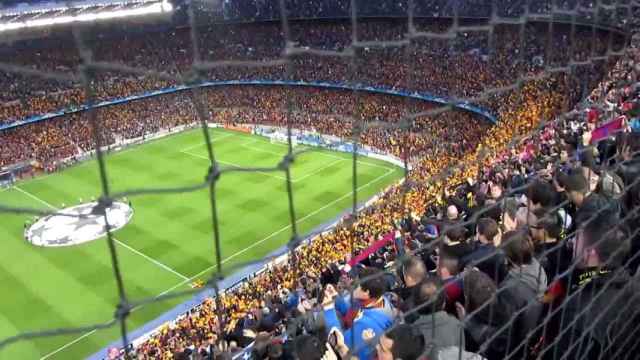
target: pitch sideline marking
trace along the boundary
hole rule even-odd
[[[285,154],[272,151],[266,150],[251,146],[247,145],[248,143],[246,144],[240,144],[240,146],[244,147],[251,150],[266,153],[276,155],[281,157],[285,155]],[[255,141],[251,142],[249,143],[255,143]]]
[[[155,259],[154,259],[143,253],[118,240],[114,237],[112,237],[115,242],[132,252],[144,258],[167,271],[168,271],[179,277],[183,279],[188,279],[186,276],[180,273]],[[57,211],[59,209],[51,204],[40,198],[24,190],[18,186],[14,186],[15,189],[33,199]]]
[[[291,227],[291,223],[264,238],[242,250],[241,250],[222,260],[221,265],[236,257],[257,246]],[[158,297],[166,294],[191,281],[213,269],[217,265],[213,265],[200,272],[157,295]],[[89,336],[96,332],[98,330],[93,330],[88,332],[48,354],[41,358],[40,360],[44,360]],[[296,220],[296,224],[309,218],[337,202],[353,194],[350,190],[348,193],[299,219]],[[391,174],[395,169],[388,169],[388,171],[384,174],[357,188],[356,191],[369,186],[372,184],[377,182]],[[136,311],[135,307],[132,311]]]
[[[98,331],[94,329],[80,336],[74,340],[51,352],[47,354],[40,358],[40,360],[44,360],[67,348],[82,340],[87,337]]]
[[[380,165],[362,161],[363,160],[357,160],[357,163],[369,166],[382,168],[385,169],[390,169],[392,168]],[[315,153],[317,153],[323,156],[335,158],[349,159],[348,158],[344,158],[331,154],[321,151],[319,151]],[[281,146],[287,147],[288,149],[288,144],[277,143],[273,143],[269,142],[270,145]],[[312,148],[314,147],[304,145],[300,145],[306,148]],[[352,154],[352,152],[341,152],[339,153],[348,154]],[[254,140],[254,141],[246,143],[247,144],[255,142],[258,140]],[[364,157],[366,158],[367,157],[363,155],[359,155],[360,157]]]
[[[296,183],[302,181],[311,176],[323,171],[328,168],[340,162],[348,160],[344,158],[338,158],[338,159],[326,165],[319,168],[315,169],[299,178],[292,179],[292,183]],[[259,173],[264,175],[286,181],[286,177],[281,176],[261,171],[254,171],[255,173]],[[210,159],[205,156],[189,152],[190,151],[179,151],[182,153],[195,157],[209,161]],[[220,160],[215,160],[222,164],[228,165],[241,168],[242,166],[237,164]],[[394,170],[389,168],[384,168],[388,170]]]
[[[196,129],[187,129],[184,131],[180,132],[163,137],[150,140],[150,141],[135,145],[131,146],[111,154],[111,156],[116,156],[125,153],[138,150],[144,146],[141,145],[147,145],[153,142],[158,142],[164,140],[172,139],[177,136],[181,136],[187,134]],[[60,171],[55,171],[45,175],[25,180],[19,182],[27,183],[36,182],[47,178],[53,175],[56,175],[60,173]],[[75,164],[71,167],[78,167],[86,165],[92,162],[88,159]],[[237,134],[226,134],[229,136],[234,136]],[[221,136],[221,139],[228,136]],[[214,141],[218,138],[214,138],[213,142]],[[200,145],[201,147],[204,143]]]
[[[314,174],[320,172],[329,167],[340,161],[349,160],[349,159],[330,154],[327,154],[323,152],[317,152],[317,154],[327,157],[338,159],[332,163],[321,168],[316,170],[314,170],[310,173],[302,176],[301,178],[293,180],[291,181],[294,183],[301,181]],[[245,143],[238,145],[254,151],[256,151],[280,156],[284,156],[285,154],[258,148],[253,146],[249,146],[250,144],[259,143],[258,139],[253,139]],[[387,170],[393,169],[393,168],[375,164],[365,162],[358,160],[357,163],[368,166],[380,168]],[[268,143],[269,145],[284,146],[288,148],[288,144],[272,143]],[[239,165],[228,163],[233,166],[237,166]],[[262,143],[267,143],[265,142],[259,142]],[[195,156],[195,154],[190,154]],[[218,162],[225,163],[220,161]]]
[[[179,151],[182,152],[188,151],[205,145],[207,144],[205,143],[200,143],[198,144],[189,146],[182,149]],[[217,137],[214,137],[211,142],[213,143],[214,142],[230,137],[235,136],[235,134],[224,134]]]
[[[321,172],[328,168],[329,168],[338,163],[344,161],[348,160],[346,159],[338,159],[324,166],[310,172],[311,173],[306,174],[301,177],[294,180],[291,182],[297,182],[302,181],[307,178],[311,176]]]
[[[248,145],[252,144],[257,143],[286,147],[288,150],[288,144],[267,142],[265,138],[259,138],[255,139],[251,139],[251,140],[239,145],[246,148],[257,151],[276,155],[281,156],[285,154],[258,148]],[[390,167],[367,162],[360,160],[355,161],[359,164],[367,166],[376,167],[384,169],[394,169]],[[315,153],[317,153],[323,156],[338,159],[348,159],[324,152],[320,151]],[[239,136],[253,137],[258,135],[246,134],[237,134]],[[235,134],[230,134],[230,136],[234,136]],[[351,152],[344,154],[352,154]],[[364,155],[360,155],[361,157]]]

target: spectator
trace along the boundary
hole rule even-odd
[[[471,269],[465,271],[463,275],[465,304],[457,303],[456,308],[459,319],[463,322],[465,329],[467,350],[479,353],[489,359],[502,359],[506,354],[509,341],[508,329],[503,328],[512,315],[512,311],[507,304],[498,301],[496,284],[485,274],[478,270]]]
[[[467,231],[465,227],[459,225],[450,227],[446,230],[445,235],[443,241],[443,247],[446,248],[446,251],[457,257],[461,259],[471,253],[472,249],[471,245],[468,240],[466,233]]]
[[[377,360],[391,360],[395,359],[412,360],[419,360],[424,352],[425,344],[422,334],[414,330],[410,325],[402,324],[395,327],[391,330],[380,337],[376,346],[377,356]]]
[[[530,232],[535,245],[535,254],[545,271],[547,279],[552,280],[567,270],[570,266],[572,254],[564,238],[564,233],[562,215],[556,211],[548,211],[544,209],[539,209],[534,211],[533,215],[535,219],[529,226]]]
[[[398,289],[398,294],[405,301],[407,308],[413,308],[412,297],[414,287],[424,280],[427,276],[427,272],[425,264],[419,257],[411,256],[406,260],[401,268],[401,274],[404,284],[402,288]]]
[[[320,360],[322,359],[326,352],[330,350],[315,336],[309,335],[302,335],[295,338],[295,350],[294,352],[297,358],[301,359]]]
[[[461,259],[464,267],[468,266],[475,267],[482,271],[491,277],[496,283],[500,283],[505,277],[507,272],[505,264],[506,262],[503,252],[497,249],[494,244],[497,242],[496,238],[501,236],[497,222],[489,218],[483,218],[477,221],[476,232],[476,241],[472,252]]]
[[[569,60],[593,63],[592,54],[610,55],[614,41],[604,32],[588,38],[581,26],[564,26],[554,23],[554,34],[537,25],[495,27],[491,57],[481,55],[489,38],[470,32],[447,41],[416,42],[406,58],[393,49],[368,49],[359,54],[356,77],[364,83],[444,96],[486,98],[480,103],[498,114],[499,124],[491,127],[465,112],[451,110],[437,116],[416,116],[409,130],[392,127],[408,116],[435,110],[434,104],[371,94],[271,86],[259,87],[238,86],[203,90],[203,100],[212,111],[216,122],[241,124],[249,121],[280,127],[286,126],[349,139],[354,124],[335,114],[353,114],[368,125],[359,138],[374,151],[397,156],[413,165],[404,185],[391,188],[360,213],[357,221],[346,222],[296,251],[296,260],[278,264],[219,298],[220,305],[208,298],[198,310],[164,328],[138,348],[139,359],[194,356],[196,348],[213,355],[212,346],[232,339],[244,346],[256,339],[255,356],[278,358],[290,356],[287,342],[278,337],[285,325],[299,352],[310,359],[331,351],[324,344],[312,303],[324,292],[316,284],[326,284],[323,313],[360,359],[373,356],[372,342],[378,335],[385,354],[418,358],[421,336],[407,332],[382,336],[396,316],[383,271],[365,270],[352,298],[333,297],[347,292],[351,278],[333,270],[326,277],[324,270],[345,262],[345,255],[401,228],[408,243],[419,238],[416,246],[429,259],[435,255],[436,272],[444,284],[446,309],[463,319],[467,340],[459,350],[475,350],[492,359],[523,350],[534,317],[530,311],[544,287],[532,279],[535,272],[557,280],[548,292],[557,291],[557,282],[565,293],[555,298],[558,312],[580,321],[563,321],[557,332],[546,332],[547,354],[566,350],[568,358],[592,351],[612,359],[616,351],[635,356],[626,345],[617,343],[629,327],[615,319],[607,306],[619,309],[625,320],[635,323],[637,313],[616,301],[617,294],[634,304],[624,264],[633,254],[616,254],[618,247],[626,253],[625,230],[637,227],[638,190],[632,185],[637,177],[627,168],[621,177],[629,191],[621,199],[617,217],[621,231],[614,239],[601,232],[617,225],[617,221],[600,219],[599,212],[610,208],[603,193],[621,186],[618,180],[606,183],[609,148],[600,159],[578,151],[583,134],[590,136],[588,122],[609,120],[606,111],[567,121],[550,121],[578,100],[577,88],[595,88],[588,101],[610,103],[611,112],[618,108],[631,110],[637,88],[619,91],[618,81],[637,82],[637,47],[633,47],[614,67],[601,86],[594,86],[606,64],[575,68],[571,74],[544,73],[544,80],[523,80],[516,90],[487,95],[485,89],[509,87],[514,78],[536,79],[544,71],[531,59],[544,54],[544,68],[563,68]],[[89,121],[80,113],[1,132],[0,166],[34,158],[50,169],[93,148]],[[198,120],[189,97],[180,93],[99,109],[104,145],[183,125],[190,126]],[[193,59],[190,49],[176,54],[164,49],[188,49],[188,28],[170,35],[133,37],[125,40],[99,42],[96,60],[156,68],[174,74],[184,73]],[[271,60],[279,58],[284,45],[279,27],[272,24],[216,25],[201,34],[211,51],[202,53],[206,60]],[[83,93],[70,82],[32,82],[21,76],[0,75],[7,91],[0,95],[4,100],[28,99],[1,107],[2,123],[86,102]],[[578,235],[573,249],[578,268],[544,264],[565,239],[555,237],[559,230],[549,207],[563,204],[549,189],[549,179],[578,206]],[[300,46],[334,50],[351,46],[351,28],[340,21],[329,23],[303,22],[292,24],[292,36]],[[353,80],[353,65],[326,57],[318,59],[301,56],[292,58],[294,73],[286,79],[341,82]],[[477,232],[478,247],[504,249],[511,264],[504,280],[470,268],[461,273],[467,255],[474,257],[463,222]],[[98,100],[106,100],[175,85],[172,81],[104,74],[95,81]],[[30,50],[21,50],[15,60],[52,72],[61,59],[68,59],[71,69],[81,61],[75,52],[62,45],[39,57]],[[282,79],[284,66],[214,69],[203,74],[209,79]],[[437,281],[425,276],[424,264],[412,256],[414,262],[402,276],[406,286],[424,291],[418,301],[440,302]],[[359,38],[403,40],[404,25],[383,20],[359,21]],[[448,32],[451,22],[429,19],[415,24],[426,32]],[[381,268],[390,265],[394,249],[384,248],[378,258]],[[518,228],[518,221],[531,232],[537,256],[524,232],[509,233]],[[622,161],[633,161],[626,144],[618,148]],[[501,223],[504,240],[492,222],[474,215],[483,214]],[[571,232],[571,217],[560,215],[565,233]],[[438,316],[453,324],[437,307],[424,317]],[[518,188],[530,181],[525,202]],[[561,172],[574,166],[582,166],[566,178]],[[589,217],[598,217],[599,227],[589,226]],[[541,39],[549,39],[554,49],[547,49]],[[595,295],[601,294],[612,303],[606,304]],[[418,236],[419,224],[427,236]],[[545,272],[534,262],[539,257]],[[598,182],[592,174],[600,168]],[[452,348],[443,348],[438,357]]]
[[[517,214],[519,207],[517,200],[510,198],[506,198],[503,203],[502,218],[501,224],[503,233],[506,232],[513,231],[517,229]],[[494,241],[494,244],[496,247],[500,245],[500,243],[496,244]]]
[[[361,283],[353,292],[353,300],[354,304],[350,304],[348,299],[340,298],[331,284],[326,286],[323,303],[325,320],[328,328],[337,328],[344,336],[346,345],[361,359],[370,359],[373,351],[370,344],[375,342],[382,333],[391,326],[395,316],[395,311],[389,300],[384,296],[386,289],[386,283],[379,270],[370,268],[363,270],[360,274]],[[344,327],[339,319],[339,314],[346,318],[343,322],[347,324],[348,328]]]
[[[563,182],[562,186],[567,194],[568,198],[574,206],[578,209],[582,206],[586,200],[592,193],[589,188],[589,184],[584,176],[581,171],[575,171],[568,175],[563,177]]]
[[[505,233],[503,246],[509,266],[509,272],[505,280],[500,284],[503,291],[501,297],[504,303],[511,307],[515,318],[510,340],[508,353],[515,353],[516,358],[526,356],[529,343],[543,311],[543,305],[538,299],[542,297],[547,287],[547,279],[545,271],[534,257],[533,244],[523,231]]]
[[[571,358],[629,358],[636,355],[626,352],[636,344],[626,344],[623,332],[625,322],[638,318],[638,313],[628,306],[628,301],[638,296],[639,289],[636,283],[629,275],[623,266],[623,261],[629,248],[629,238],[624,235],[620,228],[620,220],[616,212],[611,210],[602,212],[591,220],[579,226],[575,243],[574,256],[577,267],[572,275],[567,278],[567,297],[562,306],[563,317],[558,338],[544,351],[556,353],[560,352]],[[577,337],[573,334],[583,334]]]
[[[530,211],[535,211],[538,209],[548,208],[552,206],[555,202],[554,195],[556,194],[550,184],[544,181],[536,180],[528,186],[527,200],[528,200],[527,206]]]
[[[443,282],[439,278],[433,277],[429,277],[416,286],[414,290],[414,300],[415,310],[419,317],[412,323],[413,327],[419,329],[424,337],[424,341],[427,349],[427,358],[432,359],[438,358],[438,353],[445,348],[450,347],[458,347],[464,349],[463,325],[459,320],[445,311],[446,299]]]

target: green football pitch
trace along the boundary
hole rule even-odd
[[[82,326],[111,320],[119,299],[106,241],[102,239],[75,246],[55,248],[36,247],[23,240],[23,225],[31,216],[0,212],[0,282],[3,291],[0,300],[0,340],[18,334],[35,330]],[[132,300],[153,297],[169,291],[189,289],[193,281],[206,278],[212,272],[215,255],[208,188],[188,193],[130,196],[135,213],[130,223],[115,233],[116,247],[127,295]],[[284,171],[272,172],[226,172],[218,180],[216,195],[224,266],[229,267],[260,258],[285,244],[291,235],[289,210]],[[200,183],[204,180],[209,164],[201,130],[192,130],[107,155],[106,166],[111,192],[118,192],[136,188],[180,187]],[[352,201],[352,155],[314,149],[297,157],[292,167],[292,184],[299,233],[304,234],[350,208]],[[51,210],[84,202],[101,194],[97,163],[91,159],[54,174],[20,182],[10,189],[0,190],[0,204]],[[19,341],[0,350],[0,359],[79,359],[91,354],[118,338],[118,325],[108,329]],[[286,145],[270,143],[267,139],[246,134],[218,129],[210,131],[214,139],[215,154],[222,165],[230,167],[274,167],[286,152]],[[388,163],[360,157],[357,166],[358,200],[363,201],[403,176],[403,170]],[[131,331],[188,298],[181,298],[146,305],[131,314],[127,323]]]

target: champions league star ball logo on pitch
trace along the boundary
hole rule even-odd
[[[26,230],[25,236],[27,240],[35,246],[56,247],[77,245],[98,239],[106,235],[106,226],[105,217],[101,211],[95,211],[98,202],[83,204],[61,210],[55,214],[40,219]],[[125,226],[133,216],[133,209],[125,203],[115,202],[105,210],[111,232],[117,230]]]

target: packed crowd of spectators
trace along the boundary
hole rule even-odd
[[[510,98],[511,110],[502,114],[500,124],[488,130],[477,148],[452,161],[437,160],[444,156],[423,159],[409,177],[409,186],[392,187],[377,203],[301,248],[284,264],[279,264],[223,297],[220,304],[210,299],[197,310],[159,332],[135,351],[138,358],[227,358],[251,344],[250,357],[259,359],[306,358],[450,359],[482,357],[492,359],[535,357],[546,358],[629,359],[637,356],[636,342],[629,340],[637,330],[638,310],[632,303],[640,294],[637,272],[640,240],[638,233],[640,190],[638,185],[640,144],[637,122],[640,91],[640,52],[635,41],[605,80],[590,94],[588,103],[561,117],[566,101],[556,93],[541,91],[544,87],[562,91],[558,84],[530,84]],[[624,120],[618,134],[599,138],[601,129],[622,116]],[[554,119],[539,128],[541,119]],[[351,256],[363,252],[369,256],[361,258]],[[445,176],[433,178],[445,169]]]
[[[546,16],[552,16],[559,20],[568,20],[611,25],[616,26],[623,26],[633,19],[632,10],[638,10],[633,7],[612,7],[603,9],[596,14],[599,3],[591,1],[568,0],[560,1],[536,1],[500,0],[493,2],[470,0],[453,2],[444,0],[430,0],[426,1],[413,1],[413,16],[440,17],[450,16],[469,17],[490,17],[494,12],[499,16],[509,18],[517,18],[526,14]],[[342,0],[327,2],[320,1],[288,0],[284,2],[289,18],[300,18],[337,17],[350,18],[354,4],[359,17],[369,17],[389,16],[408,17],[410,1],[360,0],[353,2],[349,0]],[[243,21],[280,19],[281,15],[279,2],[261,1],[230,1],[224,2],[221,17],[227,20]],[[198,0],[193,4],[209,3],[205,1]],[[212,5],[204,5],[203,7],[212,7]]]
[[[551,68],[567,66],[569,60],[584,62],[620,48],[621,38],[608,33],[579,28],[572,31],[570,26],[556,25],[551,29],[545,24],[528,24],[522,36],[516,26],[496,25],[491,35],[486,31],[453,31],[454,39],[416,37],[405,47],[377,47],[375,43],[406,39],[407,21],[371,20],[358,23],[358,40],[371,46],[359,46],[352,49],[357,52],[355,64],[347,57],[301,54],[293,56],[290,72],[286,64],[272,62],[282,59],[285,42],[279,26],[272,23],[233,25],[214,25],[198,34],[201,61],[256,61],[269,66],[219,66],[200,73],[200,80],[317,80],[352,83],[356,82],[458,98],[469,98],[493,110],[497,110],[500,94],[482,96],[484,91],[508,85],[516,78],[540,71],[544,67]],[[18,65],[48,74],[57,73],[67,76],[68,80],[46,79],[22,73],[0,72],[0,82],[5,90],[0,95],[4,105],[0,106],[0,124],[12,123],[31,116],[76,107],[87,102],[78,72],[80,57],[70,34],[64,39],[44,39],[37,42],[22,43],[0,50],[0,62]],[[178,80],[171,81],[151,75],[137,76],[112,69],[121,64],[144,71],[152,70],[189,79],[194,58],[189,29],[176,29],[170,32],[154,33],[150,36],[133,34],[109,38],[98,35],[84,47],[91,50],[93,62],[112,64],[111,69],[95,70],[91,84],[97,102],[181,84]],[[310,49],[346,51],[352,46],[351,28],[348,22],[304,22],[291,24],[291,42],[300,50]],[[592,88],[598,80],[587,75],[601,73],[606,63],[600,59],[585,65],[576,66],[574,71],[586,73],[572,89]],[[416,21],[417,31],[441,34],[451,29],[452,22],[446,20]],[[483,25],[476,22],[462,25]],[[583,94],[577,92],[573,101]],[[590,40],[584,43],[574,39]]]
[[[625,306],[639,295],[633,275],[637,268],[639,198],[637,158],[640,142],[637,135],[638,87],[619,84],[638,84],[639,51],[634,43],[602,82],[599,75],[608,65],[600,60],[576,68],[572,74],[545,72],[548,76],[526,81],[515,89],[488,94],[479,101],[495,111],[501,122],[491,128],[464,112],[450,111],[438,115],[416,116],[408,132],[392,127],[370,127],[361,135],[362,142],[411,159],[413,168],[404,184],[390,188],[375,204],[299,249],[285,263],[279,264],[216,300],[211,299],[134,350],[138,359],[228,358],[252,343],[251,356],[261,359],[300,358],[459,359],[474,353],[491,360],[529,355],[551,358],[623,358],[637,353],[626,340],[635,333],[636,307]],[[485,89],[511,86],[518,76],[538,75],[548,68],[560,68],[570,58],[579,61],[607,51],[608,34],[575,31],[575,37],[556,29],[548,45],[544,27],[529,26],[524,40],[515,29],[496,27],[493,42],[483,34],[468,33],[453,42],[417,41],[406,50],[362,48],[357,64],[321,57],[301,56],[295,59],[293,79],[353,81],[459,97],[479,97]],[[433,109],[433,105],[375,95],[292,89],[235,87],[223,91],[207,89],[205,98],[213,120],[286,124],[341,136],[350,136],[350,116],[366,123],[396,123],[410,115]],[[9,164],[32,151],[45,162],[91,146],[91,127],[85,112],[65,118],[16,128],[0,134],[15,152],[0,159]],[[186,93],[151,99],[97,111],[104,141],[197,121]],[[276,36],[245,45],[261,25],[247,25],[226,33],[230,36],[206,38],[207,60],[279,58],[282,45]],[[342,23],[293,29],[299,45],[339,50],[351,44],[348,27]],[[173,62],[148,65],[158,51],[123,52],[140,58],[105,58],[180,73],[190,61],[188,45],[172,47]],[[139,81],[170,85],[167,81],[101,76],[96,85],[99,99],[127,95],[147,88]],[[209,79],[250,78],[291,78],[283,65],[264,68],[215,69],[206,73]],[[402,26],[384,25],[361,30],[376,41],[402,38]],[[599,138],[599,129],[611,119],[621,119],[619,128],[627,131],[615,139]],[[24,105],[36,92],[18,95],[19,105],[2,118],[20,118],[32,113]],[[589,106],[563,116],[586,91],[592,89]],[[425,29],[443,29],[441,25],[423,25]],[[95,53],[100,58],[117,49]]]
[[[276,86],[231,86],[208,89],[202,93],[204,102],[210,112],[208,122],[231,124],[243,123],[272,125],[312,131],[351,139],[354,120],[366,128],[358,137],[360,142],[387,153],[402,157],[418,158],[430,153],[446,151],[454,155],[460,155],[476,146],[479,140],[489,127],[489,122],[477,115],[464,111],[449,111],[435,115],[422,115],[435,108],[433,104],[422,101],[371,93]],[[46,168],[53,169],[56,161],[80,155],[95,148],[91,122],[88,112],[80,112],[59,119],[18,127],[4,132],[9,145],[0,155],[0,166],[35,159]],[[117,140],[152,135],[163,129],[170,129],[180,125],[190,125],[198,121],[193,104],[187,93],[177,93],[98,109],[95,114],[103,146],[114,144]],[[411,129],[401,129],[386,126],[410,117]]]
[[[2,133],[3,142],[6,146],[0,154],[0,167],[24,161],[36,161],[42,168],[53,171],[59,161],[77,157],[95,148],[95,139],[89,112],[78,112],[54,120],[26,125],[7,130]],[[180,125],[193,124],[196,120],[191,101],[183,94],[171,95],[171,106],[165,106],[166,99],[158,98],[152,98],[120,106],[100,108],[95,115],[96,123],[102,146],[108,146],[119,140],[139,137],[156,133],[163,129],[170,129]]]
[[[454,156],[459,155],[474,148],[489,127],[489,122],[478,115],[463,111],[448,111],[433,115],[424,115],[437,109],[436,105],[419,100],[369,93],[356,93],[348,91],[293,88],[289,87],[249,88],[241,86],[207,90],[209,108],[214,109],[214,119],[222,123],[256,123],[314,131],[319,133],[332,135],[347,139],[353,139],[353,129],[356,125],[364,129],[357,137],[359,142],[399,157],[420,158],[427,154],[439,151],[438,148],[445,149]],[[406,121],[412,125],[407,129],[388,126]],[[220,111],[215,111],[218,106]]]
[[[633,2],[615,7],[609,2],[600,3],[588,0],[564,0],[560,1],[538,0],[525,2],[518,0],[500,0],[493,2],[470,0],[453,2],[446,0],[422,0],[413,2],[413,16],[432,17],[441,17],[484,18],[491,17],[494,12],[499,16],[507,18],[518,18],[526,14],[551,17],[559,20],[601,24],[622,27],[634,20],[632,16],[639,9]],[[358,17],[408,17],[411,2],[405,0],[399,1],[375,0],[339,0],[328,2],[313,0],[287,0],[283,2],[289,19],[312,18],[351,18],[353,5]],[[188,21],[187,7],[182,5],[187,4],[193,8],[197,21],[238,21],[243,22],[261,20],[279,20],[281,16],[280,2],[257,0],[250,1],[240,0],[219,1],[203,0],[177,0],[172,3],[178,6],[176,11],[181,13],[174,20],[179,24]],[[4,0],[0,7],[8,9],[14,6],[27,4],[21,0]],[[28,4],[48,3],[53,4],[57,2],[48,0],[35,0]],[[69,5],[63,1],[57,1],[58,5]]]
[[[412,47],[395,49],[368,47],[361,49],[355,66],[341,58],[301,55],[294,58],[293,74],[287,74],[285,65],[262,67],[232,67],[214,68],[201,77],[212,80],[247,79],[279,79],[326,80],[338,82],[357,82],[400,89],[427,91],[432,94],[464,98],[479,97],[476,102],[497,112],[507,94],[500,92],[484,94],[487,89],[509,86],[511,79],[541,71],[544,66],[553,67],[566,65],[568,58],[562,49],[573,48],[572,60],[583,61],[592,55],[601,55],[618,41],[605,33],[593,35],[585,30],[575,30],[575,37],[592,39],[583,43],[572,40],[570,29],[560,26],[551,30],[540,24],[529,26],[522,37],[515,27],[496,26],[491,47],[487,32],[460,32],[453,40],[415,39]],[[193,58],[188,32],[183,29],[172,33],[103,40],[93,44],[94,60],[162,71],[176,75],[188,70]],[[46,163],[71,156],[89,148],[92,140],[87,123],[65,120],[28,126],[9,131],[0,131],[0,138],[6,139],[8,151],[2,152],[0,164],[5,165],[27,160],[35,160]],[[11,123],[29,116],[79,106],[87,101],[78,81],[61,81],[3,72],[1,82],[7,90],[2,92],[4,102],[0,109],[0,124]],[[199,46],[209,50],[202,54],[204,60],[272,60],[280,57],[283,45],[278,26],[271,24],[247,24],[243,25],[217,25],[201,34]],[[20,43],[3,51],[2,61],[19,64],[40,71],[72,74],[81,60],[77,51],[67,40],[43,39],[38,46]],[[348,23],[311,23],[293,23],[291,36],[300,49],[306,48],[341,51],[351,44],[351,31]],[[138,94],[153,89],[169,87],[177,83],[151,76],[132,77],[122,73],[98,71],[92,85],[97,101]],[[404,22],[382,21],[367,21],[359,24],[359,38],[365,42],[395,41],[403,38],[406,26]],[[565,89],[570,89],[567,102],[571,103],[580,97],[584,89],[591,88],[606,65],[600,60],[586,66],[577,66],[573,71],[580,76],[567,77]],[[135,124],[125,119],[119,123],[113,119],[103,135],[107,144],[115,139],[140,136],[140,129],[155,130],[152,119]],[[450,23],[443,21],[416,22],[419,30],[441,33],[447,30]],[[170,118],[175,114],[187,114],[191,111],[188,107],[164,113],[161,117]],[[188,123],[193,117],[186,116],[166,123]],[[114,110],[99,110],[108,118],[115,116]],[[543,41],[549,34],[553,35],[550,47]],[[450,127],[443,127],[448,136],[456,136]],[[71,119],[82,118],[83,114],[66,116]],[[133,114],[125,107],[119,107],[126,114]],[[371,143],[381,136],[368,136]],[[414,153],[417,149],[409,147],[408,152]],[[158,103],[150,100],[151,108]],[[471,71],[477,76],[467,76]]]

